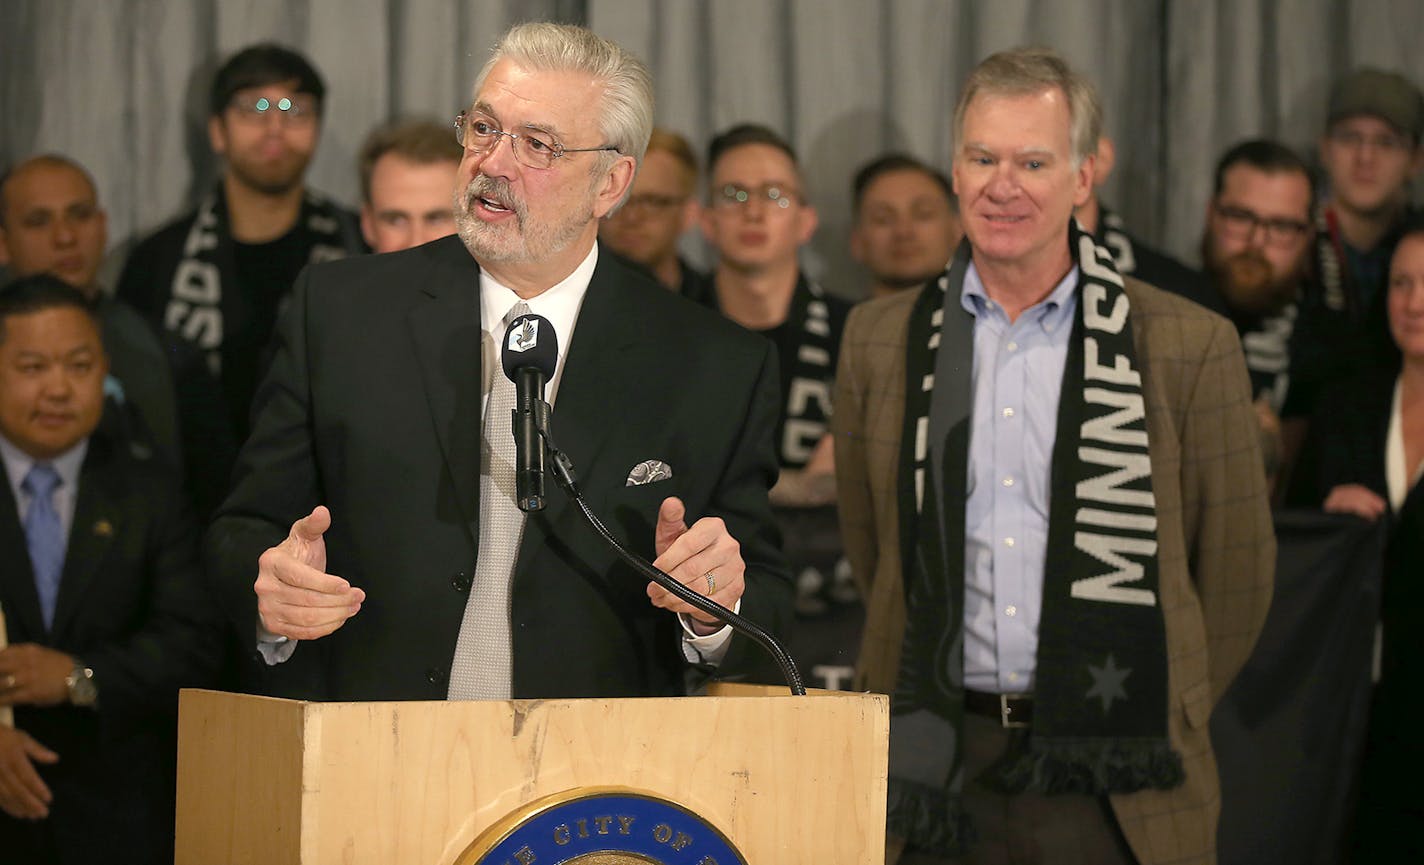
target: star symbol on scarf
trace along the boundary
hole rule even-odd
[[[1104,714],[1108,713],[1114,700],[1119,699],[1127,700],[1128,696],[1123,686],[1123,682],[1132,671],[1130,668],[1117,668],[1113,655],[1109,652],[1104,663],[1100,668],[1089,663],[1088,670],[1093,680],[1093,684],[1086,694],[1084,699],[1101,698]]]

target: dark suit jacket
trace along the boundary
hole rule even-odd
[[[63,862],[172,862],[177,691],[181,687],[210,685],[216,668],[218,619],[199,573],[196,534],[177,478],[153,459],[139,460],[118,444],[98,435],[92,437],[82,470],[52,632],[45,632],[21,523],[10,491],[0,494],[0,594],[11,644],[34,642],[72,654],[92,668],[99,693],[98,711],[64,706],[50,708],[16,707],[15,725],[60,755],[60,763],[38,768],[54,795],[50,818],[35,825],[0,816],[0,861],[48,861],[21,855],[9,860],[10,851],[54,848]]]
[[[1210,712],[1247,659],[1264,622],[1271,597],[1275,546],[1256,422],[1239,340],[1227,321],[1195,304],[1126,276],[1137,364],[1141,372],[1158,527],[1160,596],[1167,638],[1169,691],[1168,735],[1185,764],[1187,778],[1179,788],[1110,796],[1113,810],[1133,853],[1143,865],[1214,862],[1220,790],[1207,724]],[[908,320],[917,295],[915,291],[863,303],[852,311],[843,340],[835,403],[836,461],[843,543],[868,609],[855,686],[885,693],[894,693],[907,614],[901,564],[897,482],[905,405]]]
[[[235,488],[208,533],[209,569],[237,633],[252,647],[257,617],[253,586],[259,555],[318,503],[331,508],[327,569],[367,591],[364,608],[330,636],[297,645],[294,656],[254,686],[279,694],[343,700],[443,699],[478,549],[482,380],[502,372],[482,368],[478,266],[456,236],[403,252],[316,265],[303,273],[279,332],[274,363],[255,403],[253,432],[239,460]],[[569,347],[552,424],[554,437],[572,458],[588,501],[625,543],[651,558],[656,511],[664,496],[681,496],[690,516],[719,515],[737,540],[748,566],[743,614],[774,631],[790,616],[790,589],[765,493],[777,474],[771,436],[778,410],[775,362],[767,342],[670,293],[608,256],[600,256]],[[685,667],[676,617],[649,604],[643,579],[614,559],[561,493],[551,491],[548,508],[528,519],[511,584],[513,691],[515,697],[629,696],[683,692]],[[672,479],[644,486],[625,486],[631,468],[653,458],[672,467]],[[748,670],[757,649],[735,636],[722,670]]]
[[[1318,509],[1335,486],[1352,483],[1360,484],[1387,499],[1388,495],[1385,468],[1386,441],[1395,383],[1400,369],[1397,364],[1373,366],[1335,382],[1322,392],[1293,475],[1287,501],[1291,506]]]

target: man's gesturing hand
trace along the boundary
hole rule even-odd
[[[327,507],[317,506],[310,514],[294,523],[286,540],[264,552],[259,559],[259,574],[254,586],[258,599],[258,612],[262,625],[273,634],[299,640],[311,640],[327,635],[341,627],[349,617],[358,612],[365,597],[364,591],[351,585],[344,579],[326,573],[326,550],[323,536],[332,522]]]
[[[740,553],[740,545],[730,534],[721,518],[703,517],[690,528],[685,525],[685,507],[679,499],[671,496],[662,502],[655,531],[655,550],[657,557],[653,564],[693,590],[709,597],[730,609],[743,594],[745,565]],[[720,626],[655,583],[648,583],[647,593],[655,606],[691,615],[697,622],[713,630]]]

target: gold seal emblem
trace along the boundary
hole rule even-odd
[[[531,802],[500,819],[486,830],[458,857],[454,865],[534,865],[538,863],[561,863],[565,865],[702,865],[746,865],[746,860],[721,831],[688,808],[651,792],[622,787],[587,787],[568,790]]]

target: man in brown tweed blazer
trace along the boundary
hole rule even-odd
[[[1183,763],[1185,778],[1169,788],[1107,795],[997,794],[978,785],[975,774],[1004,750],[1008,735],[1034,736],[1033,691],[998,704],[997,718],[983,717],[974,694],[963,694],[964,804],[977,836],[960,859],[906,849],[892,837],[886,863],[991,862],[1138,862],[1144,865],[1214,862],[1220,791],[1208,730],[1209,714],[1245,661],[1259,634],[1269,604],[1275,549],[1255,420],[1239,340],[1228,321],[1190,302],[1127,277],[1124,282],[1145,419],[1156,522],[1157,604],[1166,633],[1166,738]],[[967,239],[960,255],[976,273],[986,295],[975,323],[974,377],[983,373],[977,347],[989,310],[1004,315],[1009,325],[1033,315],[1078,271],[1069,242],[1072,206],[1091,191],[1092,151],[1100,121],[1091,88],[1049,52],[1019,50],[990,58],[969,78],[956,113],[955,190],[960,198]],[[844,547],[868,607],[856,687],[896,695],[907,621],[906,525],[918,517],[904,512],[907,451],[917,449],[906,420],[907,395],[943,385],[906,366],[913,355],[912,314],[928,293],[943,298],[947,316],[962,302],[952,273],[922,289],[868,302],[853,310],[845,332],[837,377],[833,428]],[[1014,539],[1004,538],[985,553],[995,562]],[[1030,718],[1025,730],[1005,730],[1015,713]],[[996,404],[986,407],[995,418],[1013,413]],[[946,558],[964,555],[963,549],[946,549]]]

